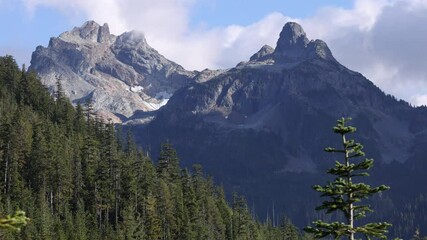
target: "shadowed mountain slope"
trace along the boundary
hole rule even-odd
[[[425,107],[415,108],[384,93],[362,75],[346,68],[336,61],[326,43],[320,40],[309,40],[301,26],[295,23],[287,23],[281,33],[275,49],[266,45],[248,61],[203,83],[192,84],[177,91],[164,108],[160,109],[156,118],[144,129],[135,128],[140,134],[140,142],[152,149],[166,139],[175,145],[187,164],[201,162],[212,175],[230,191],[236,190],[245,193],[253,203],[257,213],[263,216],[275,206],[276,211],[284,210],[302,225],[307,224],[314,215],[313,208],[321,201],[309,186],[326,181],[324,172],[336,159],[321,151],[328,146],[336,146],[339,142],[330,129],[341,116],[354,118],[352,122],[359,130],[354,138],[364,144],[367,156],[375,158],[376,162],[371,182],[390,184],[393,190],[386,194],[396,206],[421,192],[427,193],[427,186],[416,186],[420,181],[427,182],[427,176],[419,174],[426,169],[425,156],[427,152],[422,146],[427,140],[427,111]]]

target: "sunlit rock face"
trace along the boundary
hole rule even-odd
[[[111,35],[107,23],[102,26],[90,20],[81,26],[63,33],[58,37],[51,38],[48,47],[39,46],[33,54],[30,69],[37,72],[45,85],[53,91],[59,78],[67,96],[76,104],[91,100],[95,109],[99,111],[106,118],[113,117],[116,121],[125,120],[132,116],[138,111],[154,111],[166,104],[171,95],[178,89],[189,84],[198,73],[187,71],[179,65],[167,59],[147,44],[143,34],[136,32],[126,32],[119,36]]]

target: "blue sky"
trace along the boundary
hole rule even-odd
[[[353,5],[353,1],[349,0],[298,0],[227,0],[206,0],[198,2],[191,15],[192,24],[196,24],[205,23],[211,27],[218,26],[224,26],[232,24],[248,25],[259,20],[273,12],[280,12],[290,17],[299,18],[309,17],[315,14],[318,9],[325,6],[332,7],[330,6],[349,8]]]
[[[83,19],[75,21],[66,16],[62,13],[50,7],[40,7],[31,15],[20,1],[4,0],[0,0],[0,28],[2,31],[0,38],[0,55],[10,54],[15,56],[19,63],[24,63],[29,64],[32,51],[34,51],[36,46],[41,45],[47,45],[50,37],[58,35],[73,26],[73,22],[79,25]]]
[[[29,64],[32,51],[39,45],[47,46],[50,38],[81,24],[88,20],[94,20],[101,24],[107,22],[112,33],[118,35],[125,31],[136,30],[144,33],[149,44],[168,58],[175,61],[188,69],[227,68],[235,66],[238,62],[246,60],[266,43],[274,47],[281,29],[287,21],[296,21],[302,25],[310,39],[322,39],[327,43],[336,58],[344,65],[363,74],[386,92],[417,105],[427,104],[427,49],[425,45],[427,38],[427,0],[243,0],[46,0],[0,0],[0,55],[10,54],[15,56],[19,64]]]

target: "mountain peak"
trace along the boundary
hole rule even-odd
[[[118,45],[122,46],[123,45],[128,45],[128,47],[134,47],[136,46],[145,48],[149,47],[144,35],[142,32],[134,31],[129,31],[131,32],[126,32],[119,36],[118,37],[115,44]]]
[[[279,51],[284,51],[289,50],[295,48],[304,48],[309,42],[308,37],[307,39],[306,34],[302,27],[298,23],[292,22],[287,22],[281,31],[279,40],[278,40],[276,49]]]
[[[313,58],[321,58],[325,60],[335,60],[333,57],[331,52],[325,42],[318,40],[309,40],[302,26],[295,22],[289,22],[284,25],[282,30],[274,53],[276,61],[289,62],[296,62]]]
[[[76,27],[70,32],[66,32],[60,35],[60,38],[67,40],[75,41],[77,39],[76,38],[89,41],[101,43],[108,42],[110,41],[111,37],[108,24],[106,23],[102,26],[100,25],[96,22],[92,20],[86,22],[80,27]]]
[[[262,60],[267,57],[271,55],[274,51],[274,50],[275,49],[268,45],[264,45],[259,51],[250,57],[250,61],[257,61]]]

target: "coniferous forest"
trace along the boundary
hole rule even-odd
[[[93,114],[90,103],[86,103],[73,107],[62,91],[59,79],[53,97],[41,83],[35,73],[27,73],[25,67],[19,68],[12,56],[0,57],[0,217],[22,210],[30,220],[19,232],[0,230],[1,239],[211,239],[306,239],[285,216],[280,226],[274,226],[268,221],[264,223],[259,222],[247,205],[244,197],[237,194],[229,195],[230,202],[227,201],[223,189],[214,184],[212,178],[205,175],[200,165],[195,165],[190,169],[179,168],[179,159],[173,147],[167,143],[162,145],[159,159],[153,162],[144,151],[136,147],[131,134],[122,132],[120,127],[110,122],[104,122]]]

